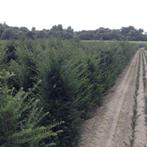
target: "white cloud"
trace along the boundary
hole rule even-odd
[[[120,28],[121,26],[125,26],[132,25],[138,28],[144,28],[147,32],[147,23],[146,18],[147,20],[146,14],[147,10],[146,8],[147,4],[147,0],[0,0],[0,22],[7,22],[8,25],[17,26],[26,26],[30,28],[34,26],[38,29],[46,28],[50,28],[53,24],[62,24],[66,27],[70,25],[76,30],[89,29],[95,29],[101,26],[105,27],[116,28]]]

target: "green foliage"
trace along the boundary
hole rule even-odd
[[[14,76],[13,74],[4,70],[0,72],[0,98],[1,96],[0,103],[0,146],[5,147],[23,147],[21,146],[34,147],[41,146],[41,143],[42,145],[44,139],[53,137],[57,136],[57,133],[53,132],[52,129],[57,126],[55,125],[41,126],[39,125],[40,121],[49,113],[44,113],[42,108],[39,107],[39,100],[35,98],[36,97],[30,99],[30,94],[31,96],[32,91],[26,92],[22,89],[20,90],[15,94],[13,93],[13,89],[10,89],[7,82],[10,77]]]
[[[113,29],[105,28],[101,27],[95,30],[90,30],[77,32],[77,34],[81,40],[120,40],[141,41],[141,40],[144,41],[147,39],[147,37],[143,32],[145,31],[141,29],[136,29],[136,28],[132,26],[127,26],[129,27],[123,27],[120,29]]]
[[[50,38],[54,37],[62,39],[69,39],[78,38],[82,40],[121,40],[140,41],[147,41],[147,35],[144,31],[143,29],[137,29],[134,27],[133,26],[123,27],[119,29],[113,29],[105,28],[101,27],[94,30],[90,30],[74,31],[70,26],[66,28],[63,28],[63,26],[61,24],[52,26],[52,28],[50,29],[36,30],[34,26],[30,31],[28,28],[24,27],[14,27],[8,26],[5,22],[4,24],[0,24],[0,39],[5,40],[11,40],[13,39],[18,40],[23,39],[21,40],[28,39],[32,39],[30,40],[45,38]]]
[[[33,86],[37,81],[41,80],[41,82],[37,88],[37,89],[32,92],[34,96],[30,96],[30,99],[33,100],[33,104],[37,101],[32,98],[34,97],[39,99],[39,106],[43,107],[44,113],[49,112],[49,115],[47,115],[41,119],[40,124],[44,126],[48,126],[50,124],[56,124],[56,122],[65,122],[53,128],[54,131],[62,130],[64,132],[60,132],[57,137],[54,137],[45,139],[45,143],[55,142],[57,147],[65,147],[69,146],[72,147],[77,146],[76,143],[79,138],[80,125],[85,118],[86,120],[89,116],[89,113],[94,109],[96,105],[102,105],[103,100],[103,96],[107,91],[114,83],[118,75],[122,70],[128,63],[136,51],[138,47],[138,45],[134,43],[122,42],[79,42],[79,40],[63,40],[59,39],[42,40],[26,41],[15,41],[15,54],[17,58],[11,58],[8,63],[4,62],[7,58],[3,55],[7,54],[5,47],[10,42],[3,42],[0,48],[0,55],[3,59],[1,62],[1,67],[15,73],[17,75],[14,77],[9,79],[9,87],[15,87],[15,94],[20,93],[19,91],[20,87],[24,87],[25,94],[29,88],[33,88]],[[29,130],[24,130],[20,136],[20,138],[27,133],[30,132],[30,127]],[[57,29],[59,33],[63,29],[64,28],[57,26],[52,30]],[[41,132],[45,129],[42,127],[35,131]],[[34,112],[33,116],[35,116],[37,112]],[[35,137],[34,136],[35,140],[40,140]],[[31,114],[27,117],[30,118]],[[18,137],[17,133],[14,137],[16,136]],[[31,140],[31,137],[27,138]]]

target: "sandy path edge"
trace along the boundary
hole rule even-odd
[[[140,52],[141,53],[140,62],[140,67],[139,80],[139,84],[138,82],[139,86],[137,100],[137,111],[138,115],[137,124],[135,129],[136,133],[135,131],[135,136],[134,147],[145,147],[146,143],[147,143],[146,138],[146,132],[145,117],[145,102],[144,95],[145,97],[144,92],[144,88],[143,73],[143,67],[144,69],[143,65],[144,55],[144,51],[142,48]]]

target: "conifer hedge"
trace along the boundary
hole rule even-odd
[[[7,80],[7,85],[1,84],[0,91],[1,95],[0,104],[0,124],[0,136],[0,144],[4,147],[8,146],[13,143],[15,147],[23,146],[32,147],[41,146],[43,143],[49,146],[66,147],[70,147],[77,146],[76,143],[79,138],[80,125],[84,119],[88,118],[90,113],[97,105],[101,105],[103,101],[103,96],[108,89],[113,85],[117,77],[128,63],[138,48],[137,44],[125,42],[81,42],[77,40],[67,40],[53,39],[47,40],[43,40],[25,41],[0,41],[0,70],[5,70],[11,73],[13,72],[16,76],[10,76]],[[24,99],[24,95],[33,88],[39,81],[41,81],[33,91],[30,96]],[[11,129],[5,128],[7,124],[7,116],[11,113],[12,117],[9,117],[10,121]],[[8,110],[8,114],[3,112]],[[21,90],[23,86],[23,93]]]

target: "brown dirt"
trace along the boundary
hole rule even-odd
[[[79,145],[81,147],[126,147],[125,144],[129,142],[129,138],[132,132],[131,127],[132,117],[132,113],[134,102],[134,96],[136,84],[137,71],[138,63],[139,63],[139,52],[143,53],[143,49],[140,49],[136,54],[129,65],[120,76],[116,82],[116,83],[111,89],[105,99],[104,105],[96,110],[94,117],[90,119],[85,121],[82,128],[81,137]],[[141,116],[139,117],[137,122],[138,124],[136,128],[137,131],[135,135],[136,135],[135,147],[142,147],[142,142],[144,145],[146,136],[145,129],[146,131],[145,123],[144,117],[145,119],[144,111],[143,111],[145,106],[144,102],[143,71],[142,59],[140,59],[141,60],[140,65],[141,63],[139,82],[139,90],[137,99],[138,105],[138,109],[137,107],[138,112]]]
[[[144,88],[143,73],[143,65],[144,55],[144,51],[142,48],[141,50],[140,53],[141,51],[140,67],[139,85],[137,100],[137,104],[138,104],[137,108],[138,116],[136,128],[135,137],[134,147],[145,147],[146,143],[146,132],[145,117],[145,105]],[[142,57],[143,54],[143,59]]]

